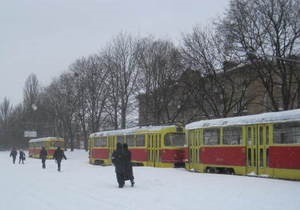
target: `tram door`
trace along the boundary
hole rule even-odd
[[[256,126],[247,126],[246,129],[246,135],[247,153],[247,174],[257,174],[257,146],[256,142],[257,134],[256,136],[257,130]]]
[[[116,140],[115,136],[109,136],[107,137],[108,139],[108,143],[109,157],[109,162],[111,162],[111,157],[113,152],[116,148]]]
[[[158,167],[159,165],[160,156],[159,158],[160,145],[160,135],[158,134],[152,134],[148,135],[147,147],[148,153],[148,164],[149,166]]]
[[[91,138],[91,136],[88,140],[88,147],[89,155],[88,153],[90,159],[91,157],[92,159],[92,150],[94,143],[94,138],[96,137]]]
[[[268,125],[258,125],[258,130],[257,128],[258,134],[258,148],[257,150],[258,170],[257,174],[262,175],[271,175],[269,169],[269,154],[270,136],[270,126]]]
[[[188,132],[188,144],[189,150],[188,148],[189,154],[189,169],[193,169],[199,171],[200,171],[200,162],[201,164],[200,157],[201,138],[199,138],[202,136],[203,130],[192,130]]]
[[[247,174],[254,175],[261,175],[268,174],[268,163],[269,140],[269,126],[267,125],[257,125],[253,126],[248,126],[246,127],[247,131],[246,140],[247,138]]]

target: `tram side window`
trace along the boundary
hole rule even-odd
[[[165,136],[165,146],[184,146],[185,144],[185,135],[180,133],[170,133]]]
[[[188,146],[195,146],[200,145],[200,134],[196,131],[198,130],[191,130],[189,131],[188,132],[187,138],[186,140],[188,144]]]
[[[220,143],[220,129],[205,129],[204,132],[204,144],[207,145],[216,145]]]
[[[194,137],[193,139],[193,137],[195,132],[191,130],[189,132],[188,130],[187,136],[188,146],[192,146],[193,144],[192,145],[193,142]]]
[[[107,141],[106,137],[102,137],[95,139],[94,144],[95,147],[106,147],[107,145]]]
[[[136,138],[136,146],[145,146],[145,136],[143,135],[137,135]]]
[[[124,136],[117,136],[117,142],[122,143],[123,143],[124,139]]]
[[[242,128],[240,127],[227,127],[223,129],[223,133],[224,137],[223,142],[225,145],[239,145],[243,143],[242,140]]]
[[[39,148],[43,146],[43,142],[37,142],[34,144],[36,145],[34,146]]]
[[[274,143],[279,144],[300,144],[300,122],[290,122],[292,123],[275,124],[274,127]]]
[[[59,142],[54,142],[52,143],[54,147],[63,147],[63,145],[64,147],[63,142],[57,141]]]
[[[133,135],[129,135],[127,136],[126,137],[126,142],[128,146],[135,146],[134,136]]]

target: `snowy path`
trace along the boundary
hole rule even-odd
[[[163,169],[147,167],[134,167],[134,173],[136,180],[136,185],[133,189],[128,182],[124,189],[118,189],[113,166],[102,167],[88,164],[87,153],[84,151],[66,152],[67,160],[62,162],[62,172],[57,172],[56,165],[53,160],[46,160],[47,170],[42,170],[41,161],[37,159],[27,158],[24,165],[17,164],[13,165],[8,152],[0,152],[1,177],[0,182],[1,189],[0,194],[0,210],[120,210],[192,210],[207,209],[230,210],[268,210],[295,210],[300,209],[300,182],[271,179],[237,176],[204,174],[187,172],[183,169]]]

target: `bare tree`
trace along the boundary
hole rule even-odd
[[[113,110],[113,115],[115,124],[115,128],[117,126],[116,119],[118,118],[118,114],[120,114],[121,122],[121,128],[126,128],[126,118],[128,114],[128,109],[131,104],[132,95],[133,96],[137,93],[138,89],[137,84],[139,72],[137,71],[136,64],[136,59],[135,55],[136,49],[136,41],[129,35],[122,33],[120,33],[117,37],[113,39],[110,45],[103,53],[103,58],[105,59],[106,67],[109,71],[110,89],[110,102],[112,106]]]
[[[13,109],[12,105],[11,105],[9,100],[5,97],[1,103],[0,106],[0,141],[2,146],[6,147],[11,139],[10,136],[11,136],[10,127],[11,116]]]
[[[35,74],[34,74],[29,75],[29,76],[25,82],[25,85],[23,93],[23,101],[25,108],[26,108],[30,109],[35,108],[40,90],[40,88],[38,80]]]
[[[106,112],[108,113],[112,126],[113,129],[118,129],[119,127],[119,115],[120,111],[119,108],[121,96],[120,85],[120,80],[119,75],[117,70],[117,66],[110,48],[108,48],[103,52],[103,56],[105,65],[105,67],[109,73],[108,76],[107,80],[109,84],[109,92],[108,99],[106,107]]]
[[[75,120],[76,118],[76,107],[77,101],[76,92],[74,80],[74,76],[70,73],[63,73],[59,79],[53,81],[47,89],[49,103],[50,103],[54,110],[56,118],[56,125],[58,129],[63,128],[64,137],[66,141],[70,143],[71,152],[73,150],[75,145],[74,144],[75,132],[77,128],[77,124]]]
[[[265,104],[267,109],[277,111],[281,109],[292,109],[298,106],[297,99],[299,96],[297,78],[299,78],[299,73],[297,73],[297,61],[299,64],[299,58],[295,57],[299,54],[300,47],[299,43],[300,39],[300,5],[299,0],[233,0],[227,13],[226,17],[219,25],[219,30],[227,36],[227,41],[231,47],[232,52],[244,61],[250,60],[266,91],[267,98],[269,102]]]
[[[13,108],[8,99],[8,98],[5,97],[3,101],[0,105],[0,126],[3,127],[7,127],[10,115],[11,115]]]
[[[144,121],[147,122],[151,121],[155,124],[159,124],[173,122],[175,121],[180,109],[171,109],[170,103],[175,100],[179,103],[181,101],[175,99],[175,94],[176,88],[174,88],[175,82],[179,78],[183,71],[183,67],[181,64],[181,59],[179,51],[176,48],[171,42],[159,40],[155,40],[152,38],[146,38],[139,41],[136,54],[138,63],[139,70],[141,74],[139,82],[141,93],[139,97],[139,102],[144,104],[139,107],[145,107],[144,114]]]
[[[191,34],[186,34],[183,39],[184,43],[182,50],[182,54],[186,66],[192,70],[200,72],[198,76],[199,79],[193,82],[186,81],[186,88],[197,102],[196,104],[201,108],[201,112],[207,117],[226,117],[235,110],[237,113],[241,113],[248,103],[251,97],[246,97],[246,93],[251,81],[251,77],[243,77],[238,70],[237,72],[234,67],[237,65],[227,50],[226,42],[221,35],[210,29],[202,29],[196,26]]]
[[[78,60],[71,66],[71,70],[75,76],[76,90],[77,111],[81,126],[84,135],[85,145],[86,150],[87,148],[88,132],[97,132],[102,125],[104,120],[103,119],[104,111],[107,100],[108,94],[108,84],[107,80],[108,72],[104,65],[101,57],[95,55],[87,58],[83,58]]]
[[[32,130],[37,131],[37,134],[39,134],[39,130],[40,130],[42,126],[41,121],[42,123],[44,115],[40,112],[39,107],[40,107],[39,100],[39,95],[41,91],[41,87],[40,86],[37,78],[35,74],[30,74],[27,79],[26,78],[25,85],[23,91],[23,99],[24,119],[24,126],[25,130]]]

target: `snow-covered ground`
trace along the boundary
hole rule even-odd
[[[87,152],[77,150],[73,152],[66,152],[67,160],[62,162],[62,171],[58,172],[54,160],[46,160],[47,169],[42,169],[41,161],[37,159],[27,158],[24,165],[13,164],[8,152],[0,152],[1,177],[0,182],[0,210],[118,210],[215,210],[263,210],[267,209],[274,210],[295,210],[300,209],[300,182],[261,178],[226,175],[205,174],[188,172],[183,169],[140,167],[134,167],[134,173],[136,180],[136,186],[132,188],[128,182],[124,188],[118,189],[113,166],[95,166],[88,164]]]

